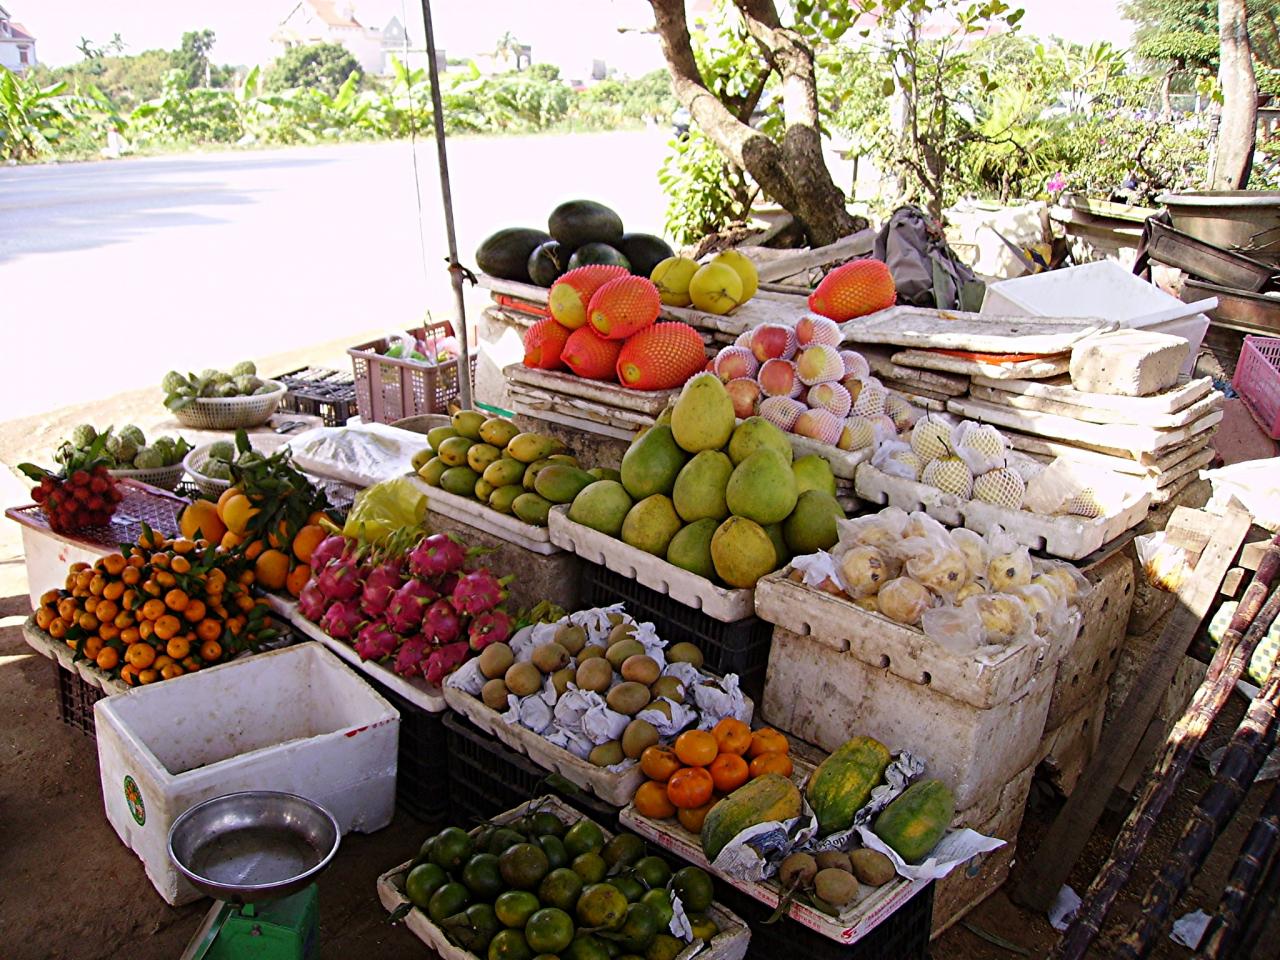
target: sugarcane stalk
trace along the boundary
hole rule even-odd
[[[1214,916],[1203,937],[1195,960],[1225,960],[1240,955],[1234,952],[1243,934],[1249,909],[1259,898],[1260,889],[1276,855],[1277,844],[1280,839],[1280,782],[1269,795],[1257,820],[1244,841]]]
[[[1269,543],[1255,575],[1240,602],[1203,681],[1187,710],[1168,736],[1163,756],[1146,779],[1142,792],[1113,843],[1111,853],[1086,892],[1070,926],[1050,954],[1050,960],[1080,960],[1098,934],[1109,911],[1124,884],[1166,804],[1172,796],[1200,744],[1256,646],[1280,613],[1280,593],[1270,593],[1280,569],[1280,535]],[[1224,683],[1224,673],[1231,679]]]
[[[1223,753],[1215,778],[1197,803],[1176,845],[1148,888],[1140,911],[1117,946],[1114,955],[1132,960],[1146,957],[1170,922],[1173,910],[1182,894],[1198,874],[1220,833],[1240,807],[1262,763],[1276,743],[1277,704],[1280,700],[1280,670],[1273,666],[1259,695],[1255,697]]]
[[[1280,901],[1280,850],[1272,858],[1259,887],[1257,894],[1246,908],[1243,931],[1236,956],[1252,957],[1257,955],[1256,949],[1263,933],[1269,925]]]

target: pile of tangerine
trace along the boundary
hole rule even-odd
[[[786,736],[772,728],[751,729],[745,722],[732,718],[724,718],[711,730],[689,730],[680,734],[672,746],[656,745],[648,747],[640,757],[640,768],[649,779],[636,790],[633,800],[636,811],[643,816],[658,819],[676,817],[687,830],[698,833],[707,814],[714,803],[756,777],[769,773],[790,777],[793,767]]]

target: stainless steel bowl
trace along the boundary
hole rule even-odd
[[[177,867],[198,890],[209,896],[239,904],[285,897],[305,887],[330,863],[339,846],[341,831],[334,817],[318,803],[290,793],[270,791],[245,791],[214,798],[191,807],[175,820],[168,834],[168,853]]]

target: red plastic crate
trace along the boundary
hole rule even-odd
[[[1280,439],[1280,338],[1246,336],[1232,381],[1232,385],[1242,398],[1250,412],[1268,436],[1274,439]]]
[[[382,355],[389,346],[386,338],[347,349],[352,359],[358,411],[363,422],[391,423],[402,418],[436,413],[448,414],[448,403],[459,395],[459,360],[454,360],[433,365],[411,360],[390,358]],[[439,322],[409,331],[409,335],[424,339],[453,335],[452,325],[447,322]],[[476,359],[474,353],[470,358],[470,374],[473,383]]]

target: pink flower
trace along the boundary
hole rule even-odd
[[[1067,185],[1067,181],[1063,172],[1056,172],[1046,183],[1046,189],[1050,194],[1061,192]]]

